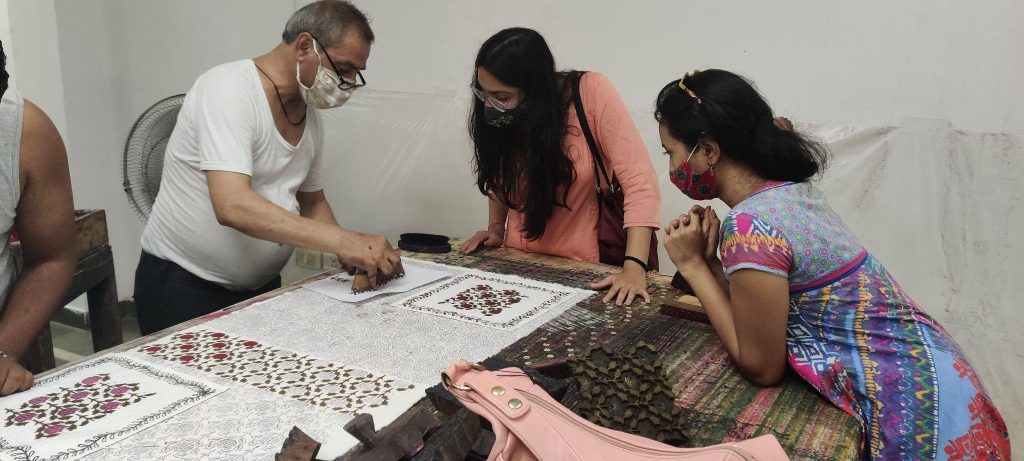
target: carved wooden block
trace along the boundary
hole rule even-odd
[[[275,455],[275,461],[314,461],[321,445],[302,431],[296,427],[293,427],[283,445],[281,452]]]
[[[354,293],[360,293],[373,289],[370,284],[368,274],[364,271],[356,271],[352,284],[352,289]],[[400,260],[394,267],[393,271],[390,275],[386,276],[382,272],[378,270],[377,279],[377,283],[378,287],[390,281],[405,275],[405,271]]]

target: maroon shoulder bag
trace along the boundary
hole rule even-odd
[[[598,238],[600,262],[621,267],[624,263],[626,247],[626,232],[624,226],[624,193],[616,177],[609,177],[597,145],[586,118],[579,89],[583,71],[573,74],[573,101],[580,125],[589,147],[593,160],[596,188],[599,209],[598,228]],[[656,232],[652,232],[649,255],[646,266],[651,270],[658,270],[658,257]],[[602,180],[606,187],[602,187]]]

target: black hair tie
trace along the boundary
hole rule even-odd
[[[643,269],[645,273],[650,271],[650,270],[647,264],[643,261],[636,257],[635,257],[628,255],[624,256],[624,260],[627,260],[632,261],[640,265]]]

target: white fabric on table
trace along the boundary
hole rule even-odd
[[[30,390],[0,399],[0,459],[25,461],[77,459],[113,444],[138,438],[129,438],[183,411],[197,406],[223,391],[225,387],[160,366],[131,359],[127,354],[113,354],[78,364],[56,374],[41,379]]]
[[[318,354],[302,354],[280,348],[261,337],[224,334],[205,323],[133,349],[129,354],[142,360],[163,364],[176,370],[203,377],[228,388],[227,392],[191,413],[180,415],[152,432],[145,445],[117,447],[127,452],[147,453],[154,450],[169,459],[199,442],[210,454],[203,459],[271,459],[280,449],[293,425],[324,444],[320,452],[321,457],[336,457],[355,446],[357,441],[343,430],[343,426],[357,413],[370,413],[378,428],[388,425],[424,396],[425,385],[409,382],[325,359]],[[209,432],[205,439],[190,435],[196,427]],[[222,353],[231,356],[219,363],[213,355]],[[181,360],[186,354],[194,359]]]
[[[438,383],[441,370],[459,359],[479,361],[491,356],[588,297],[595,292],[545,283],[573,293],[550,309],[522,323],[518,329],[507,331],[454,319],[397,308],[392,304],[410,294],[383,296],[357,305],[344,303],[308,290],[296,290],[207,322],[206,327],[253,338],[259,338],[296,352],[314,355],[338,363],[375,371],[416,383]],[[403,264],[418,265],[450,271],[456,277],[467,274],[475,274],[512,281],[527,280],[515,276],[503,275],[403,258]],[[429,290],[437,284],[418,289]],[[527,281],[533,285],[541,282]]]

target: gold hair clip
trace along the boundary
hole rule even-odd
[[[700,71],[695,69],[695,70],[691,72],[686,74],[680,79],[678,84],[679,88],[692,98],[697,104],[701,104],[702,102],[700,98],[691,90],[683,83],[686,78],[692,75],[697,75]]]

